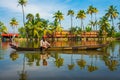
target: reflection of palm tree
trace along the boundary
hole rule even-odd
[[[30,65],[31,67],[36,60],[36,66],[40,66],[40,58],[41,60],[40,55],[39,53],[30,54],[32,53],[26,53],[25,57],[26,55],[28,62],[29,67]]]
[[[27,72],[25,70],[25,56],[24,54],[23,61],[23,67],[22,72],[18,75],[20,76],[19,80],[27,80]]]
[[[12,52],[10,55],[10,57],[12,60],[13,61],[17,60],[18,57],[19,59],[19,54],[15,52]]]
[[[73,69],[75,65],[73,61],[73,53],[71,56],[71,64],[68,65],[69,70],[72,70]]]
[[[97,66],[93,64],[93,57],[91,57],[91,63],[92,64],[88,65],[88,71],[90,72],[92,72],[99,69],[98,68]],[[91,56],[92,56],[92,55],[91,54]]]
[[[111,71],[113,71],[117,69],[116,66],[117,68],[118,62],[117,60],[108,60],[106,61],[105,62],[105,63],[108,67],[110,70]]]
[[[4,59],[4,55],[2,53],[0,49],[0,60],[3,60]]]
[[[60,68],[62,65],[63,67],[64,59],[60,57],[58,53],[56,53],[55,56],[55,63],[56,67]]]
[[[81,55],[81,59],[77,61],[77,63],[80,68],[81,69],[85,68],[86,64],[86,62],[83,58],[83,55]]]
[[[92,72],[99,69],[98,68],[97,66],[89,65],[88,66],[88,71],[90,72]]]

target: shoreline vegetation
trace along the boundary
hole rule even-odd
[[[84,38],[80,40],[70,40],[67,38],[56,38],[55,41],[87,41],[85,42],[90,41],[103,41],[101,40],[109,41],[113,41],[120,40],[120,38],[116,38],[110,37],[104,39],[102,38],[98,39],[100,38],[90,38],[89,40],[85,40],[85,38]],[[23,41],[27,41],[27,38],[15,38],[14,41],[20,41],[18,40]],[[33,38],[32,41],[39,41],[39,39]],[[52,38],[47,38],[48,41],[52,41]],[[6,39],[6,42],[10,42],[9,39]],[[2,39],[0,37],[0,42],[2,42]],[[28,39],[28,41],[31,41],[31,39]]]
[[[103,16],[99,19],[97,19],[97,15],[99,11],[97,8],[92,5],[90,5],[86,11],[81,9],[76,13],[76,16],[75,15],[74,11],[70,9],[66,15],[70,16],[71,23],[70,23],[71,25],[68,31],[69,31],[70,34],[68,35],[74,35],[76,36],[86,32],[91,32],[98,31],[98,37],[102,37],[104,39],[100,39],[103,40],[107,38],[109,40],[116,40],[115,37],[120,37],[120,33],[115,30],[115,27],[119,27],[117,28],[120,29],[120,23],[119,16],[120,16],[118,11],[116,7],[117,6],[111,5],[108,7],[109,8],[105,10],[105,15]],[[53,14],[53,22],[49,22],[49,20],[44,19],[40,17],[40,13],[36,13],[34,16],[32,13],[28,13],[25,17],[24,9],[27,4],[28,1],[26,0],[18,0],[18,3],[20,7],[21,5],[23,19],[23,23],[24,25],[18,29],[19,37],[27,39],[27,41],[32,39],[32,40],[36,39],[40,40],[42,36],[47,36],[51,35],[52,36],[56,35],[56,32],[60,32],[60,35],[64,29],[61,23],[62,20],[63,22],[65,13],[64,15],[60,10],[59,10]],[[12,28],[13,28],[13,32],[16,33],[16,29],[19,24],[19,23],[15,17],[11,19],[9,23]],[[4,24],[4,23],[0,21],[0,33],[8,33],[8,29]],[[77,18],[75,19],[80,19],[80,25],[74,26],[73,25],[74,22],[73,17],[75,17]],[[88,18],[87,15],[91,18],[88,24],[84,25],[84,19]],[[117,24],[113,21],[117,19],[118,19],[119,22]],[[87,40],[84,38],[82,38],[82,40]],[[116,34],[117,33],[119,34]]]

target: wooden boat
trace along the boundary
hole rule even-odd
[[[66,47],[51,47],[46,50],[49,51],[61,51],[66,50],[64,51],[70,50],[74,51],[81,50],[95,50],[106,46],[108,44],[101,44],[97,45],[86,45],[80,46]],[[18,47],[12,44],[10,44],[11,48],[12,48],[18,51],[40,51],[40,48],[28,48],[22,47]]]

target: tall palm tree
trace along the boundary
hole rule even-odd
[[[108,17],[106,18],[110,18],[112,23],[112,26],[114,26],[114,19],[116,19],[117,18],[119,13],[116,8],[117,7],[112,5],[110,6],[109,7],[107,11],[106,9],[107,13],[105,15]]]
[[[27,2],[27,0],[18,0],[18,4],[21,5],[22,9],[23,17],[23,23],[25,27],[25,15],[24,10],[24,6],[26,6]],[[28,30],[26,29],[25,28],[26,32],[27,41],[28,43]]]
[[[91,16],[91,23],[93,21],[92,16],[93,18],[94,8],[91,4],[87,10],[87,14],[90,14]],[[91,27],[92,29],[92,24]]]
[[[15,27],[19,26],[18,25],[18,20],[17,22],[16,18],[12,18],[10,22],[10,24],[14,30],[14,34],[15,32]]]
[[[21,5],[22,9],[23,17],[23,23],[25,26],[25,15],[24,10],[24,6],[26,6],[27,2],[27,0],[18,0],[18,4]]]
[[[74,11],[72,10],[68,10],[68,14],[66,15],[70,15],[71,19],[71,27],[73,27],[73,21]]]
[[[58,10],[54,15],[53,18],[55,18],[56,22],[59,22],[61,28],[62,28],[61,25],[61,20],[65,20],[64,19],[63,13]],[[62,35],[62,31],[61,30],[61,35]],[[57,24],[57,26],[58,26],[58,25]],[[61,37],[62,37],[62,36],[61,36]]]
[[[96,14],[98,13],[98,9],[94,7],[93,10],[94,15],[95,13],[95,19],[94,24],[95,22],[96,29],[97,31],[97,21]]]
[[[14,35],[13,35],[12,40],[12,42],[15,36],[15,27],[17,27],[18,23],[18,21],[14,18],[12,18],[10,22],[10,24],[12,27],[14,31]]]
[[[53,18],[55,18],[59,23],[61,27],[61,20],[65,20],[64,19],[63,13],[58,10],[54,15]]]
[[[84,10],[80,10],[78,13],[76,18],[82,19],[81,20],[81,26],[79,26],[83,29],[81,30],[84,30],[83,20],[86,18],[86,14]]]

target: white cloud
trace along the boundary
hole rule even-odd
[[[57,3],[58,1],[44,2],[45,1],[41,2],[40,1],[36,3],[32,3],[28,2],[28,4],[24,7],[25,11],[26,14],[31,13],[33,14],[40,13],[40,16],[43,18],[48,19],[52,18],[54,13],[58,10],[64,11],[68,8],[67,7],[65,4],[61,3]],[[5,8],[9,11],[9,10],[13,12],[16,12],[21,13],[22,11],[21,10],[21,6],[19,5],[18,7],[18,2],[17,1],[19,0],[2,0],[0,3],[0,7]]]
[[[18,6],[17,0],[1,0],[0,3],[0,7],[5,8],[11,11],[18,12],[22,11],[21,10]]]

